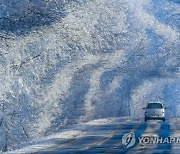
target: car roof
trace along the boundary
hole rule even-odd
[[[163,102],[150,102],[147,104],[159,103],[159,104],[163,104]]]

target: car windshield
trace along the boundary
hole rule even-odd
[[[158,103],[151,103],[147,105],[147,108],[150,109],[159,109],[163,108],[162,104]]]

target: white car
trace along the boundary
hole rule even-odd
[[[163,120],[164,123],[165,121],[165,109],[166,109],[163,104],[162,102],[150,102],[152,103],[148,103],[146,107],[142,109],[146,110],[145,111],[145,122],[147,122],[147,120],[152,120],[154,119],[159,120]]]

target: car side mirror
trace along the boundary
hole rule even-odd
[[[145,107],[143,107],[143,110],[145,110]]]

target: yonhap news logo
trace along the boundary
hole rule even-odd
[[[134,132],[130,132],[125,134],[122,136],[122,144],[124,148],[129,148],[135,145],[136,141],[138,145],[139,144],[142,145],[149,144],[180,144],[180,137],[171,137],[173,136],[168,137],[152,136],[144,136],[136,137],[135,133]]]
[[[135,133],[134,132],[131,132],[124,134],[122,138],[122,143],[124,147],[124,148],[128,148],[132,147],[135,143],[136,142]]]

